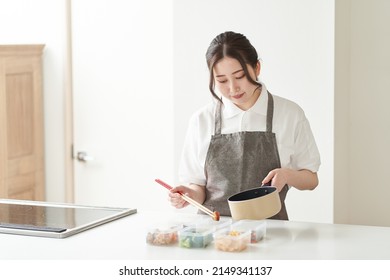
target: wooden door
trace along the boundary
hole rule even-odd
[[[44,162],[43,129],[42,70],[41,58],[43,45],[9,45],[0,47],[0,198],[39,200],[44,200]]]

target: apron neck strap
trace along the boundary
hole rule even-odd
[[[274,105],[273,98],[272,94],[268,91],[267,90],[268,96],[267,114],[266,127],[266,131],[268,132],[272,132],[272,123],[273,119]]]
[[[217,104],[215,114],[215,135],[219,135],[221,134],[222,116],[221,111],[222,103],[221,101],[217,101]]]
[[[268,132],[272,132],[272,125],[274,108],[274,104],[272,95],[268,92],[267,91],[268,95],[267,115],[266,124],[266,131]],[[222,102],[218,101],[217,104],[215,114],[215,135],[219,135],[221,134],[222,116],[221,110],[222,104]]]

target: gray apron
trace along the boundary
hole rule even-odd
[[[232,194],[260,186],[262,181],[270,171],[281,166],[275,135],[272,131],[273,108],[274,108],[272,95],[268,92],[268,99],[266,131],[256,131],[252,132],[246,131],[229,134],[221,134],[222,121],[221,112],[221,102],[218,102],[215,113],[215,132],[211,139],[207,154],[205,163],[206,185],[206,199],[203,205],[214,211],[218,211],[222,215],[231,216],[227,200]],[[289,187],[286,184],[279,194],[281,201],[282,207],[280,212],[270,219],[288,220],[288,217],[284,201]]]

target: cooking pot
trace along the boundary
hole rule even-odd
[[[260,220],[268,218],[273,216],[278,213],[281,209],[281,203],[279,193],[275,187],[267,186],[260,187],[254,188],[241,192],[237,193],[228,198],[228,203],[231,213],[233,220],[241,220],[245,219],[256,220]]]

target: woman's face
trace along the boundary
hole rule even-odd
[[[260,94],[260,90],[255,88],[259,87],[253,84],[246,78],[244,70],[238,60],[229,57],[225,57],[215,64],[213,73],[215,81],[215,84],[217,88],[223,96],[231,101],[237,106],[243,110],[247,110],[253,106]],[[255,70],[252,66],[247,65],[250,75],[254,81],[260,72],[260,64],[258,63]]]

